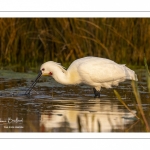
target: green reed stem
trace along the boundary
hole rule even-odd
[[[114,92],[119,101],[126,107],[128,111],[132,113],[137,119],[141,119],[134,113],[133,113],[132,109],[131,111],[130,109],[125,103],[122,99],[118,92],[115,90],[114,91]]]
[[[148,67],[146,58],[144,56],[144,62],[146,70],[149,76],[150,76],[150,73]]]
[[[145,116],[142,106],[140,95],[138,90],[137,83],[134,81],[132,81],[131,86],[132,84],[133,92],[134,93],[138,106],[139,110],[141,114],[143,121],[144,122],[146,126],[146,130],[149,131],[150,131],[150,127],[145,117]]]
[[[148,90],[150,93],[150,73],[148,67],[146,58],[144,56],[144,62],[147,74],[147,84]]]

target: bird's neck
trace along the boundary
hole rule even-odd
[[[53,77],[58,83],[66,85],[75,85],[81,83],[82,81],[78,73],[76,68],[68,69],[70,70],[64,70],[63,68],[63,70],[59,68],[55,69],[57,70],[54,70],[52,78]]]
[[[71,84],[69,79],[67,71],[66,72],[62,72],[62,70],[60,69],[58,70],[55,72],[54,72],[52,77],[59,83],[62,84],[67,85]]]

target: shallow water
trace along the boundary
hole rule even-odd
[[[27,73],[19,73],[11,71],[4,70],[0,70],[0,131],[3,132],[145,132],[146,130],[144,124],[139,120],[129,111],[125,107],[116,97],[113,90],[117,90],[126,104],[132,111],[134,113],[138,115],[138,113],[136,110],[135,98],[132,89],[131,85],[131,81],[126,81],[122,83],[117,87],[110,89],[101,88],[101,98],[94,98],[93,91],[91,87],[85,85],[67,86],[62,85],[55,82],[52,78],[48,77],[42,77],[36,85],[32,91],[30,95],[25,95],[25,90],[29,87],[36,76],[36,74],[31,72]],[[137,70],[138,78],[139,79],[138,86],[142,102],[142,106],[146,117],[149,123],[150,123],[149,117],[150,113],[150,94],[147,89],[146,70]]]

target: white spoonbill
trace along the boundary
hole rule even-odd
[[[119,82],[122,82],[126,80],[126,79],[138,81],[137,76],[134,71],[123,65],[118,64],[111,60],[103,58],[95,57],[85,57],[76,60],[71,64],[67,70],[65,70],[63,66],[62,66],[58,63],[51,61],[45,62],[45,63],[41,65],[40,71],[34,82],[26,92],[25,94],[29,94],[39,78],[43,75],[44,76],[51,76],[58,82],[65,85],[74,85],[82,83],[89,85],[92,87],[95,95],[95,97],[100,97],[100,91],[101,87],[110,88],[112,87],[110,86],[118,86]]]

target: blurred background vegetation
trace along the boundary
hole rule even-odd
[[[150,18],[0,18],[0,63],[1,69],[8,66],[12,68],[15,66],[15,68],[20,68],[19,72],[20,71],[24,72],[30,68],[31,69],[39,68],[42,63],[49,60],[52,60],[63,64],[63,66],[68,67],[71,62],[76,59],[81,57],[88,56],[95,56],[107,58],[111,59],[119,63],[126,64],[129,66],[144,66],[144,56],[146,56],[147,62],[150,66],[150,56],[149,58],[150,50],[149,46],[150,44]]]

